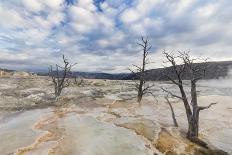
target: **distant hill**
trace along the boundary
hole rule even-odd
[[[217,79],[221,77],[225,77],[227,76],[229,71],[232,70],[232,61],[223,61],[219,62],[213,62],[201,63],[199,64],[203,66],[207,65],[207,69],[205,75],[205,79]],[[132,80],[136,79],[136,75],[134,74],[126,73],[114,74],[104,73],[84,72],[72,72],[72,76],[75,77],[90,79],[102,79],[121,80]],[[167,80],[166,78],[162,76],[162,74],[164,70],[164,68],[159,68],[157,69],[152,69],[147,71],[146,74],[145,79],[153,81],[154,80]],[[184,75],[183,79],[189,79],[189,76],[188,71],[184,73]],[[38,75],[45,76],[49,75],[47,74],[49,73],[38,73]],[[166,70],[172,70],[172,67],[167,67]],[[175,75],[168,75],[170,76],[174,78],[175,78]]]
[[[72,75],[74,76],[90,79],[105,79],[118,80],[122,80],[129,76],[129,74],[125,73],[113,74],[105,73],[101,73],[85,72],[73,72]]]
[[[207,66],[204,79],[215,79],[222,78],[227,76],[230,70],[232,70],[232,61],[221,61],[219,62],[215,62],[199,63],[202,67],[206,67]],[[146,80],[152,80],[150,81],[157,80],[169,80],[163,76],[164,69],[168,72],[168,70],[172,70],[172,67],[166,67],[168,68],[163,68],[153,69],[147,71],[145,77]],[[136,79],[136,75],[135,74],[131,74],[124,78],[124,80],[129,80]],[[184,74],[183,79],[188,80],[190,77],[188,72],[187,70]],[[171,77],[174,79],[176,79],[175,75],[170,74],[169,77]],[[182,66],[177,66],[180,67]]]
[[[85,78],[88,79],[103,79],[118,80],[122,80],[126,78],[130,75],[129,73],[125,73],[113,74],[105,73],[85,72],[78,72],[74,71],[73,73],[72,71],[72,75],[71,77]],[[37,73],[38,75],[43,76],[48,76],[48,73]],[[59,75],[61,75],[60,72]]]
[[[11,70],[3,68],[0,68],[0,71],[9,72],[14,72],[16,70]]]

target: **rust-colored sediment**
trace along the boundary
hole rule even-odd
[[[53,133],[49,132],[48,132],[44,134],[37,139],[36,140],[32,145],[22,148],[18,149],[16,153],[14,154],[17,155],[22,155],[28,152],[33,150],[34,149],[38,147],[38,145],[42,143],[51,139],[52,139],[53,135]]]
[[[165,153],[171,155],[178,155],[178,154],[182,155],[189,154],[193,154],[194,150],[195,148],[196,150],[196,145],[191,142],[185,138],[177,134],[178,135],[173,135],[171,132],[164,128],[162,128],[160,133],[159,133],[157,141],[156,140],[153,144],[160,152]]]
[[[59,118],[65,117],[66,114],[72,112],[76,112],[78,111],[69,109],[57,110],[59,109],[52,111],[54,112],[51,116],[47,116],[41,119],[34,124],[32,128],[34,130],[44,131],[44,134],[37,138],[34,143],[26,147],[21,148],[17,150],[17,152],[13,155],[22,155],[31,151],[35,150],[41,144],[45,142],[53,140],[57,141],[57,143],[54,147],[49,150],[49,155],[52,154],[53,150],[58,146],[59,140],[60,135],[56,134],[54,129],[53,131],[53,126],[51,125],[55,125],[55,124]],[[45,129],[47,125],[51,126],[52,127],[48,129]]]

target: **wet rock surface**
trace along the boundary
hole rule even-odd
[[[140,155],[166,154],[173,155],[177,154],[206,155],[217,155],[231,153],[232,124],[231,120],[232,116],[231,110],[232,97],[224,95],[216,95],[216,93],[226,89],[218,89],[212,96],[211,91],[207,96],[207,91],[199,99],[200,105],[206,105],[210,102],[219,102],[216,106],[202,113],[200,123],[200,138],[209,144],[209,149],[203,148],[192,143],[185,138],[185,134],[187,127],[184,108],[180,102],[174,102],[173,106],[175,110],[179,128],[174,128],[169,107],[163,100],[161,91],[154,91],[160,95],[156,100],[151,96],[145,96],[140,107],[136,102],[136,93],[133,89],[133,82],[129,81],[86,80],[80,85],[73,84],[62,93],[58,100],[54,100],[52,83],[48,78],[37,77],[26,79],[16,79],[12,78],[6,79],[1,79],[0,88],[1,92],[0,107],[0,154],[5,155],[13,153],[27,155],[45,155],[49,154],[56,155],[74,155],[78,154],[85,155],[111,155],[115,154],[126,155]],[[211,90],[204,82],[204,87],[200,88],[202,90]],[[168,87],[175,89],[166,83],[156,83]]]

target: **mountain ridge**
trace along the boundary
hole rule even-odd
[[[213,62],[199,63],[194,63],[206,68],[204,79],[213,79],[224,78],[228,76],[230,71],[232,71],[232,61],[211,61]],[[168,80],[167,78],[163,76],[164,69],[165,70],[172,70],[172,66],[170,67],[160,68],[147,70],[145,74],[145,79],[148,80],[155,81]],[[130,74],[129,76],[125,78],[125,80],[129,80],[136,79],[136,75],[134,74]],[[186,72],[182,73],[184,74],[183,77],[184,80],[189,80],[190,78],[190,77],[187,70]],[[170,73],[169,77],[176,79],[175,75]],[[178,67],[181,67],[183,65],[178,65]]]
[[[227,77],[229,72],[232,71],[232,61],[210,61],[212,62],[201,63],[197,63],[204,67],[204,65],[208,65],[207,66],[205,77],[204,79],[215,79]],[[72,77],[82,78],[93,79],[100,79],[119,80],[134,80],[136,79],[136,75],[131,73],[116,73],[116,74],[100,72],[85,72],[73,71],[72,73]],[[159,68],[147,70],[145,75],[145,79],[153,81],[168,80],[162,76],[161,76],[165,68],[166,69],[172,69],[172,67],[166,67],[164,68]],[[189,75],[186,73],[184,73],[183,79],[185,80],[189,79]],[[47,73],[36,73],[39,75],[46,76],[49,74]],[[173,76],[175,75],[170,75]]]

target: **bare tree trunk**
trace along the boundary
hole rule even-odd
[[[179,86],[182,97],[182,100],[184,104],[186,112],[186,114],[188,121],[188,127],[187,138],[191,140],[194,139],[196,139],[198,136],[199,124],[198,126],[199,118],[199,112],[197,104],[196,84],[195,82],[191,82],[191,95],[192,101],[191,99],[192,111],[191,109],[187,98],[183,87],[182,85]]]
[[[149,64],[148,59],[149,61],[148,57],[149,51],[151,48],[150,43],[149,45],[149,40],[142,37],[142,42],[137,44],[142,47],[143,54],[142,61],[142,65],[140,66],[134,65],[132,66],[136,67],[136,71],[134,71],[130,69],[129,69],[137,78],[135,79],[139,81],[136,82],[137,98],[137,102],[140,104],[144,94],[149,93],[149,89],[155,85],[146,85],[145,72],[146,74],[146,65]]]
[[[181,94],[182,97],[181,98],[184,104],[186,112],[186,116],[187,116],[188,123],[190,123],[191,119],[192,112],[188,102],[187,96],[186,95],[182,84],[180,85],[179,86],[179,87]]]
[[[138,89],[137,102],[140,103],[142,99],[143,95],[143,80],[140,80],[139,88]]]
[[[170,108],[172,116],[173,122],[175,127],[178,127],[178,125],[175,115],[174,110],[171,103],[170,102],[168,98],[169,97],[165,97],[166,100]]]
[[[191,120],[189,124],[189,127],[187,137],[191,139],[197,137],[198,137],[199,123],[199,112],[197,100],[197,93],[196,86],[196,82],[197,81],[193,80],[191,82],[191,98],[192,98],[191,102],[193,114],[192,115]]]
[[[204,77],[206,68],[203,67],[197,64],[193,64],[195,59],[191,59],[188,53],[184,52],[179,52],[179,55],[176,56],[171,53],[164,51],[163,53],[168,61],[170,64],[171,62],[172,68],[171,73],[175,75],[177,77],[171,77],[170,74],[166,73],[166,77],[174,84],[178,86],[180,90],[181,96],[176,95],[171,92],[167,90],[164,91],[168,92],[171,96],[178,98],[182,100],[184,104],[187,118],[188,122],[188,127],[187,138],[193,142],[194,142],[202,146],[207,147],[207,144],[199,139],[198,137],[199,127],[199,115],[201,110],[208,109],[208,108],[217,103],[212,103],[207,106],[198,106],[197,95],[196,84],[198,80],[203,78]],[[183,80],[184,74],[187,72],[191,73],[190,74],[191,88],[191,102],[188,101],[185,91],[183,87]],[[178,66],[177,61],[182,61],[182,64]]]
[[[58,87],[58,89],[56,95],[56,96],[60,96],[62,91],[62,88]]]
[[[138,93],[137,102],[140,104],[141,101],[143,96],[143,88],[145,81],[145,76],[144,78],[145,74],[145,69],[146,63],[147,51],[148,53],[147,48],[147,42],[148,44],[147,40],[145,41],[142,39],[144,43],[143,48],[143,54],[142,67],[141,72],[138,74],[140,74],[139,79],[139,84]]]
[[[67,60],[63,54],[63,58],[64,66],[62,67],[56,64],[56,71],[55,69],[54,71],[52,66],[50,66],[49,71],[49,75],[52,79],[52,81],[54,85],[55,94],[56,100],[58,96],[60,96],[63,89],[64,88],[69,86],[70,84],[69,77],[66,77],[71,75],[71,68],[76,64],[72,64],[72,66]],[[58,70],[61,69],[61,71]]]
[[[197,113],[193,113],[193,115],[189,124],[187,136],[187,138],[191,140],[192,139],[194,139],[198,137],[199,124],[198,126],[199,122],[199,112],[195,112]]]

